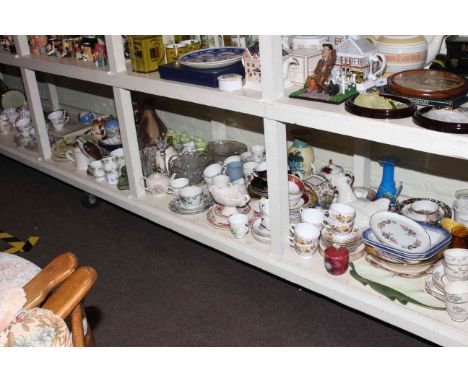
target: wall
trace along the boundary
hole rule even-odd
[[[404,183],[403,194],[411,196],[429,197],[441,200],[451,205],[455,190],[468,188],[468,162],[464,161],[371,142],[370,146],[372,159],[371,172],[371,186],[378,187],[382,171],[377,157],[388,154],[396,155],[400,160],[395,173],[395,179]],[[168,127],[180,132],[184,131],[194,136],[201,136],[208,140],[212,139],[211,111],[209,107],[154,96],[159,114]],[[113,101],[111,88],[81,81],[58,77],[56,81],[59,98],[63,107],[72,107],[104,114],[115,114],[115,106]],[[309,140],[315,151],[315,164],[319,168],[326,164],[329,159],[349,170],[353,168],[354,139],[348,137],[310,129]],[[263,144],[263,135],[262,118],[226,111],[224,115],[226,123],[226,138],[241,141],[249,145],[257,143]],[[22,88],[19,71],[14,68],[9,68],[4,74],[4,79],[10,88]],[[39,75],[41,97],[44,101],[44,107],[47,107],[47,94],[44,82],[48,79],[43,75]],[[149,96],[135,92],[132,97],[136,100],[143,100]],[[289,146],[291,143],[290,131],[297,126],[288,126]]]

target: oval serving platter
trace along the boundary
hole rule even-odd
[[[178,60],[179,63],[190,68],[203,69],[220,68],[234,64],[237,62],[241,61],[244,48],[230,47],[225,47],[223,48],[213,48],[203,49],[187,53],[181,56]]]
[[[414,114],[416,108],[412,101],[408,99],[402,97],[391,95],[381,95],[387,98],[393,100],[406,105],[406,107],[398,109],[378,109],[363,107],[355,104],[354,101],[358,95],[351,98],[345,102],[345,110],[352,114],[364,117],[379,119],[396,119],[410,117]]]

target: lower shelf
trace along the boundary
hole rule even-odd
[[[160,198],[146,195],[140,198],[133,198],[128,191],[120,191],[114,186],[98,182],[84,173],[75,171],[73,164],[39,159],[38,154],[23,148],[16,148],[12,141],[12,136],[0,136],[0,153],[76,187],[90,193],[181,234],[291,282],[330,298],[338,302],[408,331],[437,344],[449,346],[468,346],[468,323],[454,323],[445,312],[430,310],[413,305],[404,305],[390,300],[358,282],[347,273],[342,276],[335,277],[328,274],[323,265],[323,258],[317,253],[310,261],[299,258],[293,250],[289,249],[281,256],[271,255],[269,246],[258,242],[250,234],[242,239],[234,239],[229,232],[212,229],[206,221],[205,214],[183,216],[172,213],[168,208],[169,196]]]

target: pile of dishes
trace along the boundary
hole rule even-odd
[[[224,206],[217,203],[214,203],[212,207],[208,210],[207,215],[207,220],[210,225],[211,226],[218,229],[229,230],[230,228],[229,219],[228,221],[229,216],[223,215]],[[259,216],[251,207],[248,203],[245,207],[238,207],[238,213],[242,214],[247,215],[249,220],[248,225],[251,226]]]
[[[412,198],[398,203],[397,208],[399,213],[417,222],[441,226],[442,219],[447,218],[451,218],[452,214],[449,206],[442,202],[434,199],[426,198]]]
[[[395,213],[383,211],[373,215],[370,220],[370,228],[363,232],[363,239],[368,255],[365,260],[376,266],[385,269],[401,276],[410,277],[419,277],[427,273],[430,269],[443,255],[444,249],[450,244],[451,236],[447,231],[435,226],[418,223],[404,216]]]
[[[353,231],[349,235],[343,236],[337,235],[331,230],[327,228],[322,228],[319,244],[319,251],[322,256],[324,256],[325,250],[327,247],[334,246],[344,247],[348,249],[349,253],[349,262],[355,261],[363,256],[365,252],[365,248],[362,237],[362,230],[358,227],[354,227]]]
[[[427,278],[425,284],[425,288],[428,293],[442,301],[445,301],[444,296],[444,289],[445,285],[449,282],[444,272],[444,267],[443,262],[439,262],[434,268],[431,276]]]

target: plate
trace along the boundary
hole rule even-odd
[[[468,81],[463,77],[457,74],[445,71],[421,69],[416,70],[408,70],[393,74],[387,80],[387,85],[390,90],[401,95],[433,99],[439,99],[455,97],[468,93]]]
[[[230,47],[225,47],[221,48],[211,48],[194,51],[183,55],[178,59],[178,63],[191,68],[200,69],[222,68],[236,63],[237,62],[241,61],[244,48]]]
[[[425,291],[434,297],[444,302],[445,303],[444,293],[441,293],[439,289],[435,286],[432,280],[430,277],[426,279],[425,284]]]
[[[23,105],[26,101],[25,95],[19,90],[14,89],[6,92],[2,95],[1,100],[1,105],[3,109],[13,108],[17,108]]]
[[[398,109],[378,109],[363,107],[355,104],[354,101],[357,95],[346,101],[345,106],[345,110],[352,114],[364,117],[379,119],[397,119],[402,118],[411,117],[416,109],[416,107],[413,102],[405,98],[400,97],[391,95],[386,95],[383,97],[397,101],[406,105],[406,107]]]
[[[398,203],[396,207],[399,213],[407,217],[420,223],[423,223],[436,225],[440,225],[440,221],[444,218],[451,218],[452,216],[451,208],[444,203],[438,200],[427,198],[412,198]],[[415,202],[415,201],[426,200],[431,201],[439,205],[439,211],[436,213],[437,217],[435,220],[428,219],[428,216],[416,213],[411,210],[411,204]]]
[[[196,214],[204,211],[209,208],[212,204],[213,200],[210,195],[204,195],[203,203],[200,207],[192,209],[188,209],[182,206],[179,199],[175,198],[170,201],[169,204],[169,209],[173,212],[184,215]]]
[[[364,285],[368,285],[373,289],[392,300],[397,300],[403,304],[412,303],[426,308],[438,310],[445,310],[445,303],[430,295],[416,283],[408,278],[396,276],[392,273],[382,269],[376,268],[365,262],[352,262],[350,265],[351,268],[350,273],[353,277]]]
[[[426,113],[433,109],[457,109],[455,108],[437,108],[429,106],[422,108],[414,113],[413,118],[414,123],[420,126],[428,129],[437,131],[441,132],[459,134],[468,134],[468,123],[454,122],[447,122],[434,119],[427,116],[426,117]]]
[[[392,247],[407,253],[420,253],[428,250],[431,246],[431,240],[429,235],[424,228],[418,223],[408,218],[396,213],[382,211],[372,215],[370,219],[370,227],[378,240]]]
[[[433,265],[434,264],[414,264],[416,265],[390,263],[382,260],[369,254],[365,255],[365,260],[370,264],[375,267],[383,269],[393,273],[394,274],[401,277],[414,278],[419,278],[424,276],[428,274]]]

